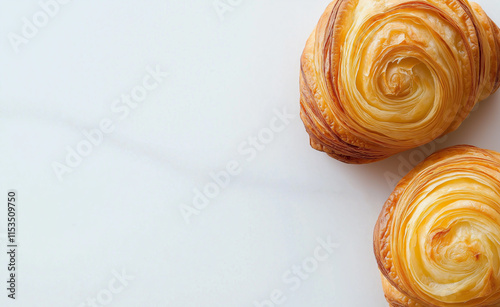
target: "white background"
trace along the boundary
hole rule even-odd
[[[310,148],[308,138],[298,115],[252,159],[237,150],[250,137],[262,132],[273,118],[276,109],[299,114],[299,58],[307,38],[329,1],[319,0],[242,1],[220,19],[210,0],[70,1],[16,52],[9,41],[9,33],[21,34],[24,16],[29,19],[42,10],[37,1],[0,1],[0,273],[0,306],[89,306],[87,299],[100,299],[110,306],[252,306],[269,298],[274,290],[283,292],[282,306],[386,306],[372,249],[372,231],[380,209],[392,190],[388,174],[404,175],[408,163],[414,164],[428,150],[465,143],[500,151],[500,95],[496,95],[481,104],[459,130],[424,150],[410,151],[374,164],[357,166],[344,164]],[[19,213],[18,300],[6,299],[6,191],[12,188],[19,190]],[[73,148],[84,139],[83,130],[93,130],[107,116],[115,122],[115,128],[72,172],[59,179],[53,169],[54,162],[64,163],[68,146]],[[231,159],[240,163],[241,172],[186,224],[179,206],[192,205],[193,189],[202,189],[213,181],[209,173],[221,171]],[[122,120],[111,110],[113,102],[142,83],[148,67],[158,67],[169,74],[130,115]],[[295,290],[283,277],[291,267],[311,260],[320,239],[329,237],[339,245]],[[115,273],[124,271],[135,278],[108,300],[106,295]],[[500,1],[478,1],[495,21],[500,24]]]

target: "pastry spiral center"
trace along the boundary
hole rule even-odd
[[[411,72],[406,71],[402,69],[392,74],[388,85],[389,91],[388,95],[397,96],[405,96],[410,93],[412,81]]]
[[[376,138],[395,145],[412,147],[426,143],[445,132],[455,118],[460,108],[469,98],[461,79],[457,78],[467,67],[458,62],[456,54],[466,52],[463,46],[450,43],[462,39],[456,29],[446,22],[442,22],[437,29],[429,23],[429,19],[438,19],[439,15],[423,7],[419,10],[401,7],[390,12],[386,12],[364,19],[357,19],[347,33],[342,52],[340,73],[342,96],[353,103],[344,105],[349,118],[353,119],[352,126],[359,125],[365,134],[373,134]],[[447,40],[440,37],[444,32],[448,35]],[[356,80],[355,86],[350,86],[352,80]]]
[[[444,230],[439,230],[430,234],[430,239],[432,251],[428,252],[430,258],[434,259],[435,261],[445,263],[450,263],[451,267],[474,265],[481,259],[481,255],[484,253],[482,245],[477,239],[481,235],[478,231],[468,223],[459,223],[451,228]]]
[[[401,216],[406,216],[401,221],[400,229],[412,230],[398,237],[400,247],[406,247],[399,250],[400,255],[404,255],[404,268],[418,296],[448,303],[464,303],[472,297],[485,298],[499,289],[497,282],[500,278],[500,223],[500,187],[494,182],[480,177],[483,166],[476,165],[469,170],[462,170],[459,179],[452,173],[441,172],[439,177],[427,182],[417,197],[408,195],[403,196],[415,200]]]
[[[406,97],[412,93],[415,87],[415,83],[419,83],[419,78],[415,74],[414,67],[422,63],[413,58],[407,58],[392,61],[388,63],[385,72],[378,78],[380,78],[378,86],[382,91],[385,96],[389,99],[401,99]],[[425,64],[424,66],[423,65],[425,71]],[[428,71],[423,73],[427,73]]]

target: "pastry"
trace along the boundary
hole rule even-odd
[[[374,251],[382,277],[382,283],[385,295],[391,306],[463,306],[500,306],[500,153],[471,146],[461,145],[442,150],[430,156],[401,180],[384,206],[377,222],[374,232]]]
[[[349,163],[367,163],[383,159],[405,150],[423,145],[458,128],[477,102],[490,96],[500,86],[500,30],[478,4],[464,0],[335,0],[327,8],[307,41],[301,60],[300,89],[301,118],[310,137],[311,146],[341,161]]]

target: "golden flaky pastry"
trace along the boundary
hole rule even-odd
[[[401,180],[384,206],[376,225],[374,233],[374,250],[382,277],[384,291],[387,299],[392,306],[500,306],[500,153],[464,145],[444,149],[430,156]]]
[[[500,65],[500,30],[477,4],[462,0],[335,0],[327,8],[308,40],[301,59],[300,89],[301,93],[301,117],[310,136],[311,146],[341,161],[351,163],[367,163],[382,159],[402,151],[422,145],[458,128],[476,103],[492,94],[500,85],[499,73]]]

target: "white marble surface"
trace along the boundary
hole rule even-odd
[[[397,176],[429,149],[465,143],[500,151],[500,98],[498,94],[482,103],[458,131],[427,149],[411,151],[371,165],[356,166],[343,164],[309,148],[307,135],[298,116],[280,121],[275,111],[299,114],[298,89],[299,58],[306,39],[329,1],[318,0],[230,1],[235,6],[220,19],[210,0],[168,1],[69,1],[15,51],[9,40],[9,33],[22,33],[24,17],[30,19],[41,11],[39,1],[0,1],[0,142],[1,146],[0,175],[0,251],[4,250],[6,242],[6,189],[15,188],[19,194],[18,300],[7,299],[5,290],[0,291],[0,306],[91,306],[94,299],[96,306],[255,306],[272,298],[283,306],[386,306],[372,249],[372,229],[382,206],[392,189],[388,171]],[[84,132],[112,122],[113,128],[80,160],[58,178],[53,163],[65,163],[68,148],[86,150]],[[180,212],[181,205],[191,206],[195,189],[214,188],[211,174],[227,168],[233,172],[226,186],[210,192],[213,198],[192,216],[187,219]],[[145,100],[132,108],[121,101],[121,95],[138,94],[149,68],[169,72],[158,78],[157,87],[147,90]],[[500,24],[500,1],[478,1],[496,22]],[[0,279],[5,287],[7,255],[0,252]],[[273,139],[253,150],[250,137],[260,135]],[[116,280],[123,271],[134,280]],[[325,248],[321,240],[335,243]],[[146,80],[152,87],[156,80]]]

